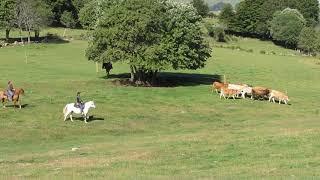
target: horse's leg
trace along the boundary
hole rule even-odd
[[[6,108],[5,103],[6,103],[5,99],[2,99],[2,102],[3,108]]]
[[[20,98],[18,99],[19,109],[22,109],[21,103],[21,99]]]
[[[69,112],[68,112],[64,114],[64,121],[66,121],[67,117],[69,114]]]
[[[71,116],[69,116],[71,121],[73,122],[72,115],[72,111],[70,115]]]
[[[65,114],[64,116],[64,120],[65,122],[67,118],[67,114]]]
[[[84,114],[84,120],[86,124],[87,122],[87,114]]]

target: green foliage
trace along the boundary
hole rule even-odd
[[[68,28],[75,28],[77,23],[73,16],[72,12],[65,11],[61,16],[61,19],[60,20],[62,24]]]
[[[81,8],[83,8],[86,3],[90,2],[90,0],[41,0],[44,1],[49,6],[53,15],[53,24],[51,25],[59,25],[63,24],[61,21],[62,14],[66,11],[68,12],[72,12],[73,17],[74,17],[76,22],[78,22],[78,14]]]
[[[288,7],[290,8],[299,10],[306,20],[308,26],[314,25],[318,22],[319,12],[318,0],[257,0],[245,0],[241,2],[236,6],[236,13],[235,22],[232,26],[227,28],[233,31],[244,33],[251,35],[257,35],[265,37],[269,37],[269,31],[268,22],[272,20],[273,14],[277,11],[281,11]]]
[[[84,28],[89,29],[95,26],[96,24],[96,19],[97,21],[96,14],[96,8],[97,4],[96,1],[92,1],[88,3],[80,10],[79,15],[79,19],[80,23]]]
[[[316,52],[320,50],[319,47],[320,43],[319,38],[319,33],[316,32],[314,28],[308,27],[304,27],[301,32],[299,37],[298,48],[302,50],[307,53],[311,53]]]
[[[195,9],[197,10],[198,14],[202,16],[203,17],[207,16],[210,10],[209,11],[209,7],[207,3],[206,4],[204,0],[192,0],[192,4]]]
[[[241,2],[240,2],[236,8],[236,16],[234,25],[231,29],[237,32],[253,34],[257,33],[256,32],[256,30],[259,24],[259,18],[260,8],[259,8],[264,1],[265,0],[246,0]]]
[[[305,26],[306,22],[303,16],[298,10],[294,9],[287,8],[283,10],[283,11],[275,13],[273,18],[271,22],[270,23],[270,31],[273,39],[277,41],[283,42],[286,46],[290,47],[294,47],[298,44],[299,36],[301,31]]]
[[[207,26],[207,28],[209,36],[214,37],[215,40],[219,42],[226,42],[226,38],[225,29],[223,26],[219,25],[211,25]]]
[[[109,9],[103,11],[103,17],[99,20],[99,24],[92,34],[93,36],[86,51],[86,55],[89,60],[104,62],[112,62],[123,61],[128,63],[131,67],[132,79],[136,76],[143,81],[145,81],[144,73],[153,73],[170,68],[177,69],[195,69],[203,67],[206,60],[210,55],[210,49],[203,39],[201,30],[199,25],[201,18],[193,7],[180,4],[173,4],[166,1],[152,0],[125,0],[111,4]]]
[[[235,13],[232,5],[230,4],[225,4],[222,9],[219,15],[219,19],[221,23],[222,23],[228,27],[232,27],[233,22],[234,24],[235,17]]]
[[[13,23],[15,16],[15,0],[1,0],[0,3],[0,28],[11,28],[13,26],[14,22]]]
[[[6,39],[9,39],[9,35],[10,29],[14,27],[15,21],[15,9],[16,4],[14,0],[1,0],[0,3],[0,29],[5,29],[6,31]]]

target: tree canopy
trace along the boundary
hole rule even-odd
[[[14,27],[15,22],[15,18],[16,2],[15,0],[1,0],[0,3],[0,29],[5,29],[6,31],[6,39],[9,39],[9,33],[11,28]]]
[[[210,56],[211,51],[209,47],[204,41],[202,32],[199,25],[201,18],[192,6],[172,3],[168,1],[158,0],[125,0],[121,1],[110,1],[108,9],[104,8],[103,13],[92,35],[92,38],[86,51],[86,55],[89,60],[104,62],[115,62],[119,61],[129,63],[131,71],[131,80],[137,83],[146,82],[154,82],[158,72],[169,68],[178,69],[195,69],[204,67],[206,59]]]
[[[319,20],[319,5],[318,0],[244,0],[239,3],[236,7],[236,12],[233,25],[227,28],[232,31],[237,32],[249,35],[253,35],[263,37],[269,37],[270,33],[269,29],[268,22],[272,20],[273,14],[277,11],[281,11],[287,8],[297,9],[303,16],[306,20],[308,26],[313,26],[317,24]]]
[[[270,23],[270,31],[273,39],[282,42],[287,46],[290,47],[294,47],[297,45],[301,31],[305,26],[306,22],[306,21],[303,16],[298,10],[294,9],[287,8],[280,12],[281,11],[279,11],[275,13],[273,18],[271,22]]]
[[[199,15],[201,15],[203,17],[207,16],[210,10],[208,4],[203,1],[205,0],[192,0],[192,4],[197,11]]]

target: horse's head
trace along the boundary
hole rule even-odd
[[[96,108],[96,107],[93,101],[90,101],[85,104],[87,104],[89,108]]]
[[[24,95],[25,92],[24,89],[20,88],[16,88],[15,90],[15,94],[22,95]]]

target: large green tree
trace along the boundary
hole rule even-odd
[[[109,8],[103,10],[102,18],[98,20],[98,24],[93,33],[87,49],[86,54],[89,60],[104,62],[125,62],[130,65],[131,75],[130,80],[137,83],[155,82],[158,72],[164,70],[171,68],[176,69],[195,69],[204,67],[206,59],[210,57],[211,51],[209,47],[204,41],[202,32],[199,25],[201,18],[192,6],[171,3],[163,0],[122,0],[109,4]]]
[[[9,37],[10,31],[12,27],[14,27],[15,22],[15,18],[16,2],[15,0],[1,0],[0,3],[0,29],[5,29],[6,33],[6,38],[8,41]]]
[[[203,0],[192,0],[192,4],[197,11],[199,15],[201,15],[203,17],[207,16],[210,10],[208,4]]]
[[[284,43],[285,46],[290,47],[296,47],[297,43],[298,43],[299,37],[301,30],[305,27],[306,21],[303,16],[298,10],[294,9],[287,8],[280,12],[281,11],[279,11],[275,13],[273,18],[271,22],[270,23],[270,31],[273,39],[280,42]]]
[[[235,13],[232,5],[228,3],[223,6],[221,11],[219,15],[219,19],[221,23],[228,27],[232,27],[233,22],[234,24]]]
[[[40,28],[47,25],[50,24],[51,16],[51,12],[48,6],[45,4],[40,0],[16,0],[17,2],[15,20],[15,22],[20,30],[27,30],[28,32],[28,42],[30,42],[31,32],[35,30],[35,35],[36,39],[39,35]]]

